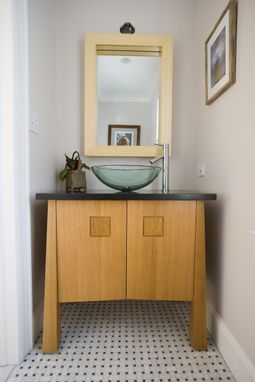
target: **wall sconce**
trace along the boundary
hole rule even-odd
[[[120,27],[120,33],[127,34],[134,34],[135,32],[135,28],[131,23],[127,22],[123,24],[124,25]]]

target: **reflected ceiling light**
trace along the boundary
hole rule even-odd
[[[123,57],[123,59],[122,57],[120,61],[125,64],[127,64],[131,62],[131,59],[127,57]]]

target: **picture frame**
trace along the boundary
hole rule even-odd
[[[236,82],[236,50],[237,28],[237,0],[230,0],[220,17],[205,43],[205,71],[206,93],[206,104],[209,105],[231,86]]]
[[[140,125],[108,125],[108,145],[121,146],[139,146],[140,144],[140,132],[141,128]]]

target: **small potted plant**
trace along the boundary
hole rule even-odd
[[[65,154],[66,162],[64,169],[62,169],[59,173],[59,179],[62,181],[66,180],[66,192],[86,192],[86,179],[85,170],[90,170],[90,167],[83,163],[81,159],[80,158],[80,154],[76,151],[73,153],[71,158],[69,157]]]

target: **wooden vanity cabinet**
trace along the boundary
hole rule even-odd
[[[156,300],[168,300],[191,301],[193,296],[194,251],[195,237],[196,209],[196,202],[192,201],[128,201],[127,260],[127,299]]]
[[[105,300],[117,300],[126,298],[126,201],[56,201],[57,215],[57,237],[58,259],[58,299],[60,303],[69,302],[94,301]]]
[[[43,351],[49,353],[57,351],[60,338],[60,303],[70,302],[130,299],[153,300],[172,300],[191,301],[190,339],[193,349],[205,349],[207,345],[207,338],[205,300],[205,256],[204,233],[204,200],[48,200],[48,215],[46,261],[45,297],[43,343]]]

